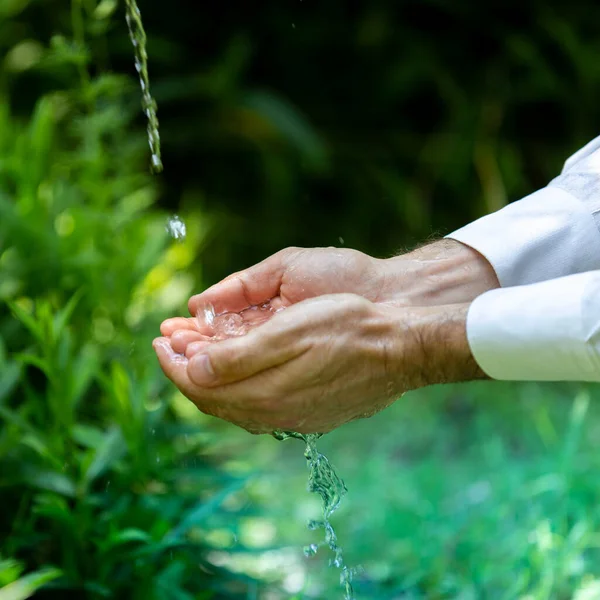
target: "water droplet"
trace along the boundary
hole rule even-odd
[[[318,546],[315,544],[311,544],[308,546],[306,546],[303,550],[305,557],[310,557],[315,556],[318,550]]]
[[[209,304],[203,309],[204,320],[207,325],[211,327],[214,325],[215,316],[216,316],[214,307],[210,304]]]
[[[187,233],[186,225],[178,215],[174,215],[168,219],[166,226],[166,230],[172,238],[176,240],[181,241],[185,240]]]
[[[316,530],[324,527],[324,523],[320,521],[312,520],[308,522],[307,526],[309,530]]]
[[[340,244],[344,245],[345,243],[344,239],[341,236],[337,239],[339,239]]]

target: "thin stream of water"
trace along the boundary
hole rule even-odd
[[[135,67],[138,72],[142,94],[142,107],[147,118],[148,122],[147,128],[149,144],[151,153],[151,171],[159,174],[163,169],[161,154],[161,145],[157,112],[157,105],[151,94],[148,69],[147,39],[141,16],[140,10],[135,0],[126,0],[126,20],[134,50],[135,60]]]
[[[322,521],[310,520],[307,527],[312,530],[323,529],[325,533],[325,540],[317,544],[311,544],[303,549],[306,557],[314,556],[320,547],[327,545],[333,554],[329,564],[340,569],[340,584],[344,591],[344,600],[355,600],[352,582],[358,569],[349,567],[344,563],[342,547],[338,545],[338,539],[330,519],[332,515],[338,508],[347,490],[344,482],[339,476],[327,457],[318,451],[317,442],[323,434],[303,434],[292,432],[275,431],[272,435],[278,440],[299,439],[305,443],[305,450],[304,455],[307,460],[307,465],[309,470],[308,491],[320,496],[322,503],[323,517]]]

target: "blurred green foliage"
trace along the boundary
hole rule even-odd
[[[165,175],[150,178],[145,127],[121,3],[109,0],[1,0],[0,9],[0,598],[250,598],[337,598],[336,571],[327,569],[325,555],[306,561],[300,547],[315,541],[304,525],[319,509],[305,491],[306,477],[300,444],[256,438],[199,415],[162,377],[149,346],[162,317],[183,312],[188,294],[287,245],[347,245],[380,255],[456,226],[546,184],[567,155],[600,130],[600,6],[594,3],[510,2],[460,6],[439,0],[311,3],[268,0],[259,6],[239,0],[212,5],[174,0],[168,4],[140,2],[149,34],[150,72],[163,128]],[[351,490],[335,522],[348,564],[363,564],[359,599],[590,599],[600,597],[598,451],[600,397],[597,387],[476,384],[413,393],[379,417],[346,426],[321,442]],[[167,215],[177,210],[185,217],[189,236],[183,244],[168,240],[164,226]]]
[[[195,258],[205,228],[200,215],[189,217],[186,244],[169,245],[165,229],[166,215],[155,208],[156,194],[147,172],[143,131],[133,134],[129,124],[135,109],[124,97],[133,86],[126,77],[106,74],[92,75],[81,27],[87,17],[78,2],[73,2],[73,37],[55,36],[48,47],[36,46],[37,69],[60,71],[64,86],[41,96],[28,117],[15,117],[10,105],[14,97],[7,89],[0,98],[0,489],[3,509],[0,518],[0,599],[28,598],[38,586],[48,590],[43,597],[206,598],[236,597],[248,587],[249,578],[227,574],[207,562],[207,545],[190,533],[216,519],[225,519],[233,530],[240,510],[223,509],[223,502],[246,483],[247,473],[228,473],[221,457],[197,458],[207,449],[206,431],[181,419],[149,345],[161,317],[181,309],[196,282],[183,271]],[[4,59],[16,69],[33,51],[33,42],[20,42]]]

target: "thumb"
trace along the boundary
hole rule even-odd
[[[305,337],[292,334],[293,328],[280,329],[281,323],[271,327],[269,323],[254,330],[242,337],[232,338],[211,344],[188,360],[187,374],[191,382],[201,387],[215,387],[244,380],[264,371],[283,364],[301,355],[308,349],[309,345]],[[280,321],[274,317],[273,321]]]
[[[189,301],[188,306],[190,313],[195,316],[208,305],[212,305],[217,314],[228,312],[240,312],[250,307],[259,305],[270,300],[278,295],[285,269],[286,258],[291,254],[291,249],[286,249],[275,254],[254,266],[231,275],[202,293],[194,296]]]

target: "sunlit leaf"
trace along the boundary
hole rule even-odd
[[[62,570],[52,568],[43,570],[27,575],[16,581],[0,589],[0,600],[25,600],[34,595],[34,593],[48,583],[56,579],[62,575]]]

